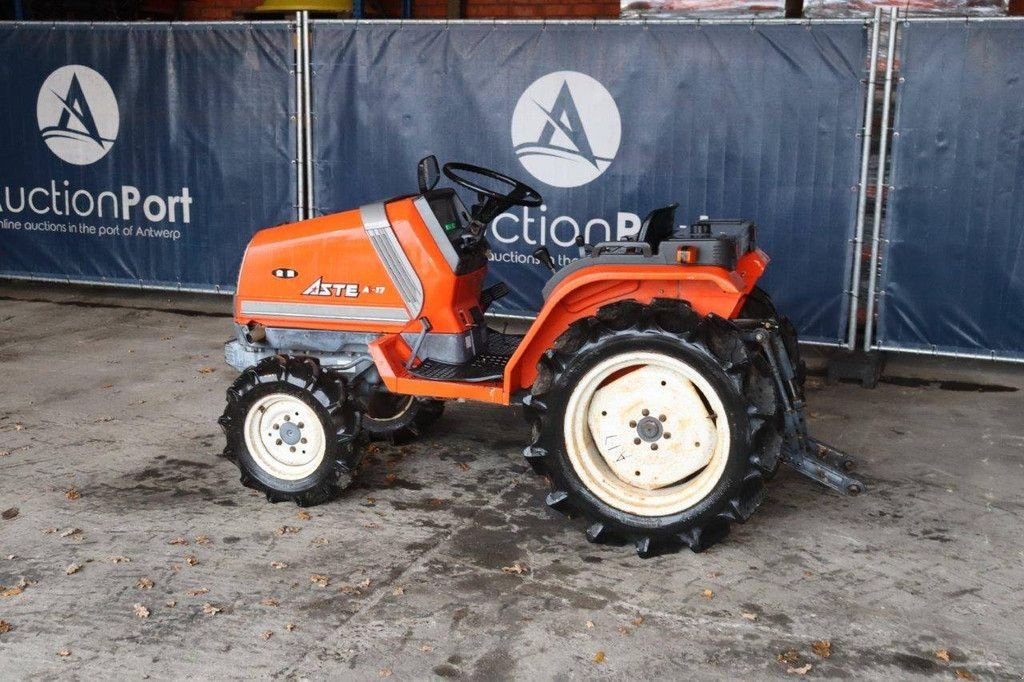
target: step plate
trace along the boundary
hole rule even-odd
[[[508,335],[490,331],[488,335],[487,349],[469,362],[462,364],[450,364],[428,359],[408,371],[417,378],[438,381],[451,381],[480,382],[497,380],[503,377],[505,367],[521,341],[523,337],[516,335]]]

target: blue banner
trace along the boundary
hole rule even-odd
[[[496,311],[528,314],[539,309],[547,271],[529,255],[540,245],[547,246],[561,265],[579,254],[573,240],[581,233],[590,244],[635,234],[647,211],[679,201],[678,223],[687,224],[704,214],[717,218],[742,217],[758,222],[760,243],[773,259],[764,283],[807,340],[841,344],[846,332],[851,240],[855,221],[866,61],[866,28],[862,22],[819,24],[489,24],[350,23],[313,21],[313,76],[315,207],[323,214],[415,190],[415,161],[428,154],[495,168],[537,187],[547,202],[538,209],[513,209],[491,225],[492,276],[506,281],[513,291],[495,306]]]
[[[901,67],[892,151],[892,185],[882,254],[877,345],[882,348],[969,354],[1003,358],[1024,358],[1024,168],[1024,82],[1020,79],[1024,57],[1024,20],[1004,20],[932,22],[916,21],[901,25]]]
[[[0,118],[0,275],[204,289],[233,289],[245,244],[255,230],[296,219],[294,93],[292,31],[285,23],[219,24],[24,24],[0,26],[0,90],[4,95],[4,116]]]

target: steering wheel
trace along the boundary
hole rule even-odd
[[[470,190],[508,206],[538,207],[542,204],[543,200],[539,192],[522,182],[494,170],[466,163],[449,162],[443,166],[443,172],[451,181]],[[464,177],[461,173],[467,173],[484,177],[511,187],[510,191],[504,194],[496,190],[485,187]]]

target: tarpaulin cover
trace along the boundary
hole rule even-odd
[[[583,231],[591,243],[630,234],[649,210],[679,201],[678,223],[688,224],[702,215],[750,218],[758,223],[761,246],[774,258],[765,281],[782,309],[795,319],[805,339],[838,343],[845,336],[851,238],[855,219],[866,60],[866,29],[862,22],[831,24],[656,25],[622,24],[393,24],[313,22],[315,204],[320,212],[333,212],[389,196],[414,192],[416,160],[427,154],[496,168],[535,186],[547,200],[544,209],[514,209],[494,223],[488,235],[495,252],[491,273],[513,289],[494,309],[511,313],[532,313],[541,306],[541,289],[549,274],[528,255],[543,242],[562,263],[578,254],[572,237]]]
[[[64,24],[0,25],[0,85],[5,109],[0,121],[0,274],[205,289],[233,288],[244,247],[255,230],[295,219],[294,121],[289,118],[295,108],[291,31],[285,23],[266,24],[90,25]]]
[[[902,27],[901,70],[892,154],[892,186],[882,260],[877,344],[891,348],[979,354],[1010,358],[1024,357],[1024,198],[1024,86],[1020,73],[1024,60],[1024,22],[1015,19],[979,22],[912,22]]]

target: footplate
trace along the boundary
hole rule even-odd
[[[758,327],[747,332],[750,337],[762,347],[771,367],[777,391],[785,411],[785,429],[782,450],[782,461],[803,474],[844,495],[856,495],[865,491],[865,484],[849,473],[856,463],[850,456],[809,436],[805,416],[805,403],[795,383],[795,374],[792,362],[782,340],[777,322],[769,320],[758,321]]]

